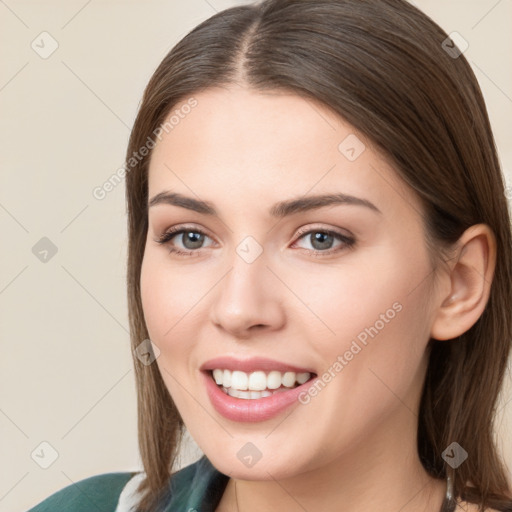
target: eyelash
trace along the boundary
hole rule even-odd
[[[351,248],[355,245],[356,241],[354,238],[340,233],[336,231],[328,229],[315,228],[311,229],[301,228],[297,234],[297,240],[308,234],[315,233],[320,233],[332,236],[343,242],[343,246],[325,251],[305,249],[301,249],[311,254],[325,256],[330,255],[346,248]],[[207,233],[198,228],[183,226],[177,226],[169,229],[161,235],[155,240],[159,244],[164,245],[168,245],[171,240],[177,236],[184,233],[191,232],[203,235],[210,238]],[[170,246],[168,247],[169,253],[181,256],[191,256],[198,255],[200,249],[186,251]]]

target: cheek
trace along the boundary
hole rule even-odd
[[[407,294],[411,289],[406,286],[397,287],[392,291],[383,286],[375,296],[378,300],[365,302],[365,307],[362,311],[347,302],[345,310],[339,308],[337,316],[331,318],[332,325],[337,334],[331,343],[324,342],[316,344],[324,364],[324,373],[319,376],[322,382],[310,395],[302,397],[306,408],[310,408],[305,418],[323,437],[331,439],[330,446],[335,453],[337,448],[358,440],[364,442],[376,425],[382,425],[386,418],[398,414],[404,414],[408,418],[411,410],[415,412],[424,376],[425,348],[428,337],[425,323],[422,292]]]
[[[171,293],[167,297],[164,291],[167,284],[164,276],[161,272],[159,266],[155,263],[151,257],[146,254],[142,263],[140,284],[141,292],[141,299],[145,322],[151,339],[156,342],[162,338],[169,326],[165,327],[165,312],[173,305],[168,303]]]
[[[312,328],[325,327],[326,339],[349,340],[368,330],[389,331],[392,324],[403,327],[407,324],[421,328],[421,318],[425,324],[428,275],[431,271],[426,255],[417,250],[414,258],[409,258],[407,252],[390,247],[383,247],[379,250],[369,251],[365,254],[357,255],[348,263],[336,269],[321,269],[307,273],[304,279],[292,275],[286,276],[294,284],[294,292],[300,297],[307,299],[303,301],[310,314],[314,313],[317,319],[312,319]]]
[[[160,356],[155,360],[168,391],[179,410],[186,413],[191,404],[184,391],[183,384],[186,380],[188,371],[187,362],[191,360],[190,355],[193,349],[191,334],[187,329],[190,319],[190,311],[195,298],[190,291],[190,287],[184,286],[187,280],[175,272],[170,271],[168,262],[150,251],[145,254],[141,270],[140,288],[144,318],[150,339],[160,349]]]
[[[399,396],[404,396],[415,383],[422,368],[421,364],[429,337],[428,288],[430,265],[426,255],[417,251],[415,258],[407,258],[408,251],[382,250],[372,265],[362,258],[350,269],[345,269],[339,273],[339,279],[324,280],[325,285],[307,283],[302,293],[307,293],[309,307],[328,328],[315,336],[312,325],[309,338],[321,338],[316,346],[325,367],[325,371],[344,376],[331,388],[350,386],[353,400],[362,400],[368,403],[381,402],[392,395],[389,389],[395,390]]]
[[[150,340],[160,349],[160,354],[156,361],[163,379],[173,398],[180,393],[179,384],[183,380],[187,367],[187,362],[191,360],[190,355],[193,349],[193,338],[190,331],[191,319],[194,313],[192,306],[199,299],[194,292],[194,287],[186,286],[188,280],[178,273],[170,271],[168,261],[162,261],[161,256],[147,252],[142,263],[140,284],[141,290],[141,298],[144,317]]]
[[[158,343],[170,339],[182,339],[180,332],[186,324],[183,320],[187,317],[193,306],[200,298],[200,291],[197,286],[193,285],[194,279],[182,272],[174,271],[163,250],[161,255],[155,251],[147,251],[142,263],[140,283],[141,293],[141,298],[145,321],[152,340]]]

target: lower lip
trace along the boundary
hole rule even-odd
[[[299,402],[298,398],[301,393],[310,387],[313,379],[311,379],[305,383],[289,390],[277,393],[269,397],[257,399],[242,399],[229,396],[216,384],[209,372],[203,372],[207,391],[210,401],[217,412],[229,420],[240,422],[256,422],[268,420],[276,416],[294,404]]]

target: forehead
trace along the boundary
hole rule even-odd
[[[237,87],[209,89],[193,95],[196,105],[191,109],[183,107],[189,99],[184,100],[173,108],[167,119],[174,117],[173,128],[163,134],[152,153],[149,174],[149,198],[165,189],[198,195],[205,199],[214,196],[233,205],[246,205],[248,200],[274,202],[286,196],[336,192],[357,195],[372,196],[374,200],[384,202],[405,200],[411,205],[415,198],[389,164],[356,129],[322,103],[290,93],[271,91],[263,93]]]
[[[274,91],[260,92],[233,86],[229,88],[213,88],[194,95],[197,105],[182,117],[156,148],[154,158],[162,151],[173,150],[185,143],[188,149],[195,149],[193,156],[195,160],[214,153],[219,157],[222,153],[231,155],[236,152],[240,158],[246,158],[255,163],[272,160],[273,165],[280,162],[295,161],[306,155],[314,157],[338,144],[347,135],[355,130],[321,104],[294,94]],[[168,118],[181,109],[185,102],[174,107]]]

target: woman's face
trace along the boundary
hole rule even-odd
[[[425,241],[419,201],[377,152],[352,127],[320,104],[291,94],[255,92],[235,87],[227,89],[210,89],[194,96],[198,104],[193,109],[174,107],[182,114],[154,148],[149,169],[149,224],[141,277],[142,303],[150,338],[160,351],[156,363],[188,430],[217,469],[236,478],[265,480],[290,476],[348,461],[370,460],[415,450],[418,404],[426,367],[426,348],[433,319],[432,272]],[[156,241],[172,228],[175,235],[162,245]]]

